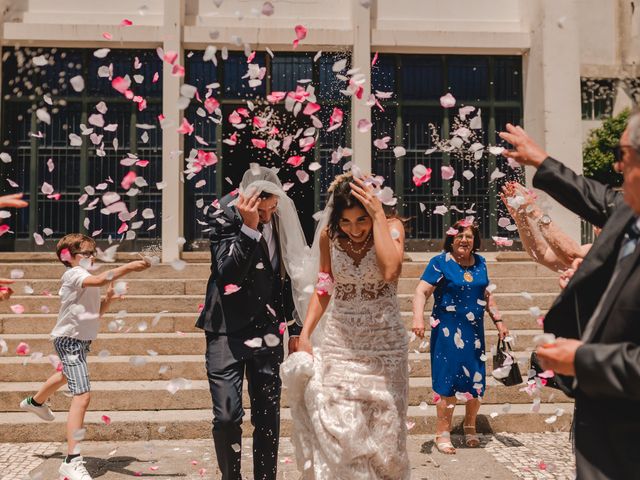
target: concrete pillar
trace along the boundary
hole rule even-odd
[[[371,121],[371,109],[365,103],[371,92],[371,16],[370,9],[361,5],[359,0],[351,0],[352,4],[353,39],[352,68],[358,68],[360,73],[365,76],[364,92],[361,101],[353,95],[351,106],[351,121],[352,143],[355,164],[365,172],[371,172],[372,141],[370,132],[362,133],[358,131],[357,125],[359,121],[363,119]]]
[[[172,75],[172,66],[167,62],[163,62],[163,110],[168,126],[162,131],[162,177],[166,185],[162,192],[162,262],[170,262],[179,258],[181,247],[178,243],[178,238],[183,235],[183,183],[181,179],[182,163],[182,155],[177,152],[182,150],[183,140],[182,135],[176,132],[182,120],[182,113],[178,107],[182,78]],[[165,52],[170,51],[178,52],[177,64],[184,65],[184,58],[182,44],[182,40],[184,13],[184,0],[164,0],[164,38],[163,47]]]
[[[577,5],[575,0],[539,0],[535,2],[526,1],[531,31],[531,46],[529,54],[525,56],[524,115],[525,128],[530,135],[543,146],[550,155],[562,162],[578,173],[582,174],[582,139],[580,73],[580,56]],[[580,221],[578,217],[554,202],[550,202],[550,217],[574,239],[580,242]],[[529,185],[535,172],[531,169],[527,169],[527,181]]]

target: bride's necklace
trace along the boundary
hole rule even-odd
[[[349,246],[349,247],[354,254],[359,255],[364,251],[367,246],[372,234],[371,230],[360,248],[356,248],[350,237],[347,237],[347,242]]]
[[[463,277],[464,280],[469,283],[473,282],[473,275],[470,273],[469,269],[475,264],[467,266],[462,265],[454,256],[454,258],[457,264],[464,270]]]

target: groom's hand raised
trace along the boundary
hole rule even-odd
[[[245,225],[253,230],[257,230],[259,220],[258,207],[260,203],[259,193],[256,193],[250,197],[246,197],[240,193],[236,207]]]

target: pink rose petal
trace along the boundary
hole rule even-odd
[[[24,342],[20,342],[16,348],[16,354],[22,356],[28,355],[30,352],[30,348],[28,344]]]
[[[178,52],[172,51],[166,51],[163,56],[163,60],[173,65],[176,61],[178,57]]]
[[[209,114],[213,114],[215,110],[219,107],[220,103],[213,97],[208,97],[204,102],[204,106],[207,111]]]
[[[267,100],[271,103],[276,103],[284,99],[287,93],[279,91],[274,91],[270,93],[272,94],[267,95]]]
[[[127,78],[119,77],[120,76],[116,77],[112,80],[112,87],[116,90],[122,94],[126,94],[125,93],[129,88],[131,82]]]
[[[238,112],[235,110],[229,115],[228,120],[231,124],[238,124],[242,122],[242,119]]]
[[[65,248],[63,249],[62,249],[60,253],[60,257],[61,261],[66,262],[67,262],[71,261],[72,257],[70,252],[69,249]]]
[[[343,120],[343,112],[340,108],[336,107],[334,107],[333,111],[330,118],[330,126],[332,126],[335,124],[342,124]]]
[[[369,132],[373,124],[368,120],[366,119],[360,119],[357,124],[357,128],[359,132],[364,133]]]
[[[229,295],[237,292],[242,288],[237,285],[233,284],[228,284],[224,286],[224,295]]]
[[[103,32],[102,35],[103,38],[107,40],[112,40],[113,37],[112,36],[109,32]]]
[[[20,304],[15,304],[17,305],[11,305],[10,307],[11,311],[15,314],[23,314],[25,310],[24,306]]]
[[[441,166],[441,171],[442,179],[445,180],[449,180],[454,177],[455,173],[455,171],[453,167],[449,166]]]
[[[1,236],[10,231],[10,229],[9,225],[5,224],[1,224],[3,225],[0,225],[0,236]]]
[[[296,25],[294,28],[296,36],[296,38],[293,42],[293,46],[294,50],[298,46],[300,41],[306,38],[307,33],[307,29],[302,25]]]
[[[106,425],[110,425],[111,421],[111,419],[110,417],[106,415],[102,415],[101,418],[102,422]]]
[[[135,181],[137,177],[137,174],[133,171],[129,171],[123,178],[121,182],[121,186],[126,190],[129,190]]]
[[[446,231],[446,235],[450,236],[454,236],[458,234],[459,232],[460,231],[452,227],[451,227]]]
[[[127,19],[123,19],[120,24],[120,26],[124,27],[125,26],[129,26],[133,25],[133,22],[131,20]]]
[[[294,155],[296,156],[292,156],[287,159],[286,163],[294,167],[298,167],[304,162],[305,158],[306,157],[302,156]]]
[[[440,98],[440,103],[443,108],[450,108],[454,107],[456,103],[456,99],[455,98],[451,93],[448,93],[441,97]]]
[[[311,115],[319,111],[321,108],[319,104],[311,102],[308,102],[304,109],[302,113],[305,115]]]
[[[194,131],[194,129],[193,125],[189,123],[189,121],[185,118],[183,118],[181,126],[177,129],[177,132],[183,134],[191,135]]]
[[[259,148],[257,149],[262,149],[266,148],[266,142],[265,140],[252,138],[251,141],[254,147]]]

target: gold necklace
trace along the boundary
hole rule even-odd
[[[347,236],[347,242],[351,250],[354,254],[359,255],[363,252],[367,245],[372,234],[371,230],[363,243],[361,248],[358,251],[354,245],[350,237]]]
[[[456,263],[464,270],[463,277],[464,280],[469,283],[473,282],[473,276],[470,272],[469,269],[475,265],[475,263],[471,265],[464,267],[460,262],[456,260]]]

